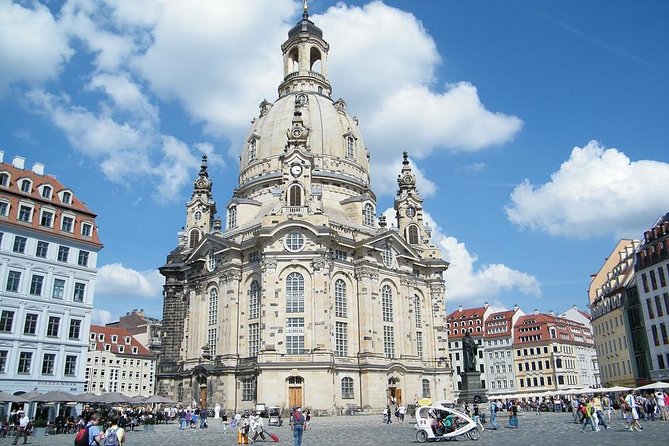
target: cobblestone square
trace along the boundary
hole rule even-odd
[[[519,430],[503,427],[498,430],[486,429],[482,434],[480,440],[475,442],[463,437],[458,438],[459,442],[472,443],[478,446],[519,444],[526,445],[570,445],[578,443],[586,443],[590,445],[604,445],[637,444],[647,446],[666,445],[669,434],[669,421],[642,422],[643,430],[639,432],[628,432],[624,430],[624,423],[619,416],[613,416],[610,430],[580,432],[580,425],[574,424],[569,413],[524,413],[519,416],[520,422]],[[353,416],[312,418],[311,428],[304,433],[303,446],[332,446],[385,445],[391,446],[406,445],[417,445],[413,419],[408,417],[404,423],[383,424],[380,416],[357,415]],[[223,434],[223,425],[215,419],[210,418],[209,428],[180,431],[175,423],[155,426],[153,433],[142,430],[128,433],[125,446],[144,445],[195,446],[236,446],[236,434]],[[61,435],[31,437],[28,443],[34,446],[72,446],[75,435]],[[286,423],[280,427],[266,427],[267,431],[275,433],[283,444],[292,444],[292,432]],[[507,420],[506,416],[498,416],[498,424],[504,426]],[[0,445],[11,444],[12,438],[0,439]],[[256,441],[258,445],[270,442]]]

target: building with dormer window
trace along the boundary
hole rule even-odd
[[[34,163],[31,169],[25,169],[25,158],[16,155],[10,163],[4,162],[4,153],[0,151],[0,271],[0,389],[12,393],[59,390],[70,392],[81,392],[84,388],[85,357],[95,289],[97,256],[101,246],[95,221],[96,216],[72,191],[51,175],[45,174],[44,164]]]
[[[407,404],[419,398],[452,399],[453,387],[444,317],[445,291],[443,272],[449,267],[431,240],[431,230],[423,220],[423,203],[406,153],[402,164],[394,206],[397,214],[396,229],[389,227],[383,216],[377,218],[376,196],[371,188],[369,156],[356,119],[348,114],[345,100],[333,100],[327,69],[329,45],[306,11],[282,46],[284,74],[275,102],[263,100],[241,151],[239,182],[226,206],[225,229],[217,216],[206,156],[194,185],[192,198],[186,205],[186,225],[161,272],[165,277],[162,351],[157,380],[157,392],[175,400],[207,406],[218,402],[226,411],[253,408],[257,401],[282,408],[305,406],[318,413],[342,413],[352,406],[377,410],[390,403]]]
[[[142,343],[125,328],[106,326],[91,325],[89,337],[85,368],[85,391],[94,393],[119,392],[132,396],[139,395],[153,395],[155,386],[156,358]]]

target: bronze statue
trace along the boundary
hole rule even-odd
[[[467,372],[473,371],[477,371],[476,366],[476,358],[478,346],[475,340],[471,336],[469,332],[466,332],[463,338],[463,355],[464,371]]]

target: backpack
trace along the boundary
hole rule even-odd
[[[119,446],[120,444],[118,437],[118,433],[117,432],[118,428],[109,428],[106,433],[105,435],[104,444],[106,446]]]
[[[89,437],[89,425],[87,425],[80,428],[75,437],[74,445],[77,446],[89,446],[90,442]]]

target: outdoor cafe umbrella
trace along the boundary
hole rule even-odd
[[[669,383],[667,382],[660,381],[653,383],[642,386],[635,388],[635,390],[649,390],[662,389],[669,388]]]
[[[132,398],[128,396],[118,392],[110,392],[112,393],[107,393],[100,395],[96,398],[90,400],[90,402],[94,402],[112,404],[129,403],[133,402]]]
[[[22,403],[29,402],[20,396],[13,395],[13,394],[2,391],[0,391],[0,402],[5,402]]]
[[[76,401],[76,396],[72,394],[66,392],[60,391],[51,391],[38,395],[37,395],[29,400],[33,402],[52,403],[60,403],[71,402]]]
[[[597,389],[598,393],[613,392],[624,392],[630,390],[631,390],[631,388],[622,386],[613,386],[613,387]]]
[[[143,403],[151,404],[156,403],[175,403],[174,401],[168,398],[158,395],[152,395],[143,399],[142,402]]]

